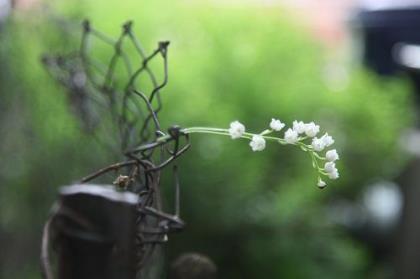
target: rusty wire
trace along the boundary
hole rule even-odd
[[[116,41],[92,27],[91,23],[85,19],[83,23],[81,44],[79,50],[69,54],[44,56],[43,61],[48,71],[59,83],[65,87],[70,104],[85,130],[89,132],[115,153],[126,158],[120,162],[114,163],[82,178],[80,182],[85,183],[114,172],[117,187],[137,193],[139,197],[137,225],[137,260],[139,273],[146,264],[155,247],[167,241],[167,234],[181,230],[185,226],[180,217],[180,190],[177,167],[173,167],[175,191],[175,207],[173,215],[164,212],[159,190],[161,171],[190,148],[189,137],[176,126],[170,127],[166,134],[161,128],[158,116],[162,108],[161,93],[168,81],[168,51],[169,41],[159,42],[157,47],[148,55],[132,30],[133,25],[131,21],[124,24],[121,32]],[[110,48],[112,53],[108,60],[94,58],[91,53],[98,50],[91,46],[92,41],[98,41]],[[51,273],[48,258],[48,242],[43,247],[42,261],[45,277],[51,279]],[[149,64],[160,57],[162,61],[163,67],[160,80]],[[152,87],[147,91],[142,87],[141,78],[146,78]],[[122,63],[126,78],[122,79],[118,63]],[[164,141],[157,141],[158,137],[169,135]],[[50,221],[48,221],[44,234],[49,230]],[[132,54],[128,51],[131,46]],[[107,130],[108,136],[103,135]]]

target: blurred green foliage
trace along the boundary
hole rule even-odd
[[[316,186],[316,174],[307,155],[293,148],[270,144],[265,152],[252,153],[247,142],[209,136],[193,135],[193,148],[179,160],[182,189],[182,214],[188,225],[184,232],[169,239],[167,258],[171,260],[181,252],[196,251],[208,254],[218,265],[223,278],[361,278],[369,273],[370,260],[369,251],[328,220],[328,201],[344,196],[355,197],[361,188],[370,182],[398,174],[404,160],[398,145],[399,135],[411,122],[409,90],[403,82],[380,79],[359,69],[351,70],[339,89],[329,86],[326,68],[327,62],[325,53],[283,10],[253,6],[235,6],[187,1],[124,1],[104,3],[96,0],[74,2],[66,1],[55,6],[16,14],[0,32],[0,59],[2,67],[0,74],[0,132],[2,136],[0,170],[0,239],[2,243],[0,275],[5,278],[37,278],[38,249],[42,224],[55,197],[57,187],[71,182],[108,162],[109,153],[81,132],[67,105],[63,91],[47,74],[40,62],[41,53],[67,51],[78,47],[79,34],[78,23],[87,16],[98,29],[116,36],[122,23],[128,19],[135,20],[135,31],[150,52],[159,40],[171,40],[169,52],[170,82],[163,92],[164,108],[160,117],[164,128],[171,125],[227,127],[230,121],[238,119],[251,131],[262,131],[273,116],[290,124],[293,120],[315,121],[334,136],[342,159],[338,164],[342,177],[322,192]],[[172,188],[169,171],[163,181],[163,187],[170,207]],[[97,46],[99,55],[108,53],[101,46]]]

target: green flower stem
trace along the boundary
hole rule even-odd
[[[221,135],[230,136],[229,130],[227,129],[216,128],[198,127],[192,127],[190,128],[186,128],[181,131],[185,133],[186,134],[198,133],[211,134],[216,134]],[[282,144],[287,144],[285,140],[277,137],[268,136],[265,134],[271,133],[271,130],[264,130],[260,135],[265,139],[269,141],[276,141]],[[241,137],[242,138],[248,139],[252,139],[253,136],[258,134],[245,132]]]
[[[252,140],[252,136],[258,135],[262,136],[265,140],[269,141],[273,141],[279,143],[283,145],[294,145],[300,147],[304,152],[308,152],[311,157],[313,166],[316,171],[321,175],[328,175],[319,165],[318,161],[325,161],[325,157],[320,156],[317,152],[314,151],[312,146],[301,142],[309,137],[299,137],[298,141],[292,144],[288,143],[282,138],[267,135],[270,134],[274,131],[268,129],[259,134],[250,133],[246,132],[242,134],[241,138]],[[221,128],[199,127],[191,127],[180,130],[185,134],[191,134],[195,133],[210,134],[226,136],[230,136],[229,130]],[[162,142],[170,139],[170,135],[167,135],[157,138],[157,142]]]
[[[271,129],[267,129],[260,133],[261,136],[264,136],[269,134],[273,132]]]

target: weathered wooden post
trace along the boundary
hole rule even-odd
[[[136,275],[135,230],[137,212],[138,196],[129,192],[119,192],[113,186],[84,184],[63,187],[60,191],[59,200],[53,209],[53,214],[45,229],[47,233],[44,237],[42,251],[42,261],[45,277],[49,279],[53,277],[48,257],[49,242],[57,254],[57,279],[134,279]]]

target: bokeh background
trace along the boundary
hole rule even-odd
[[[386,43],[368,43],[376,26],[368,20],[390,6],[369,1],[364,4],[353,1],[197,1],[130,0],[112,1],[14,1],[0,0],[0,278],[39,278],[39,251],[42,227],[60,186],[68,184],[111,162],[109,152],[81,130],[69,107],[64,90],[48,74],[39,59],[43,54],[71,51],[79,46],[82,20],[87,17],[96,28],[116,38],[124,21],[134,20],[134,29],[148,51],[152,51],[159,40],[170,40],[169,59],[169,83],[162,93],[164,108],[160,117],[164,128],[171,125],[227,127],[231,120],[239,119],[249,130],[260,131],[275,117],[289,124],[294,120],[315,121],[334,136],[341,158],[338,164],[342,177],[321,192],[316,186],[316,175],[306,154],[295,149],[270,145],[265,152],[252,153],[247,143],[211,136],[194,136],[192,149],[179,160],[182,189],[182,215],[188,225],[185,231],[170,238],[164,256],[168,263],[184,252],[196,251],[207,255],[217,264],[222,278],[420,278],[419,268],[414,260],[420,256],[419,225],[414,216],[419,209],[418,163],[416,158],[420,149],[416,117],[416,68],[402,62],[419,61],[415,47],[406,60],[400,62],[392,53],[384,51]],[[171,197],[169,174],[163,182],[164,194],[169,202]],[[391,43],[417,43],[407,30],[405,39]],[[400,28],[417,31],[418,23],[412,22]],[[412,9],[405,6],[391,9]]]

